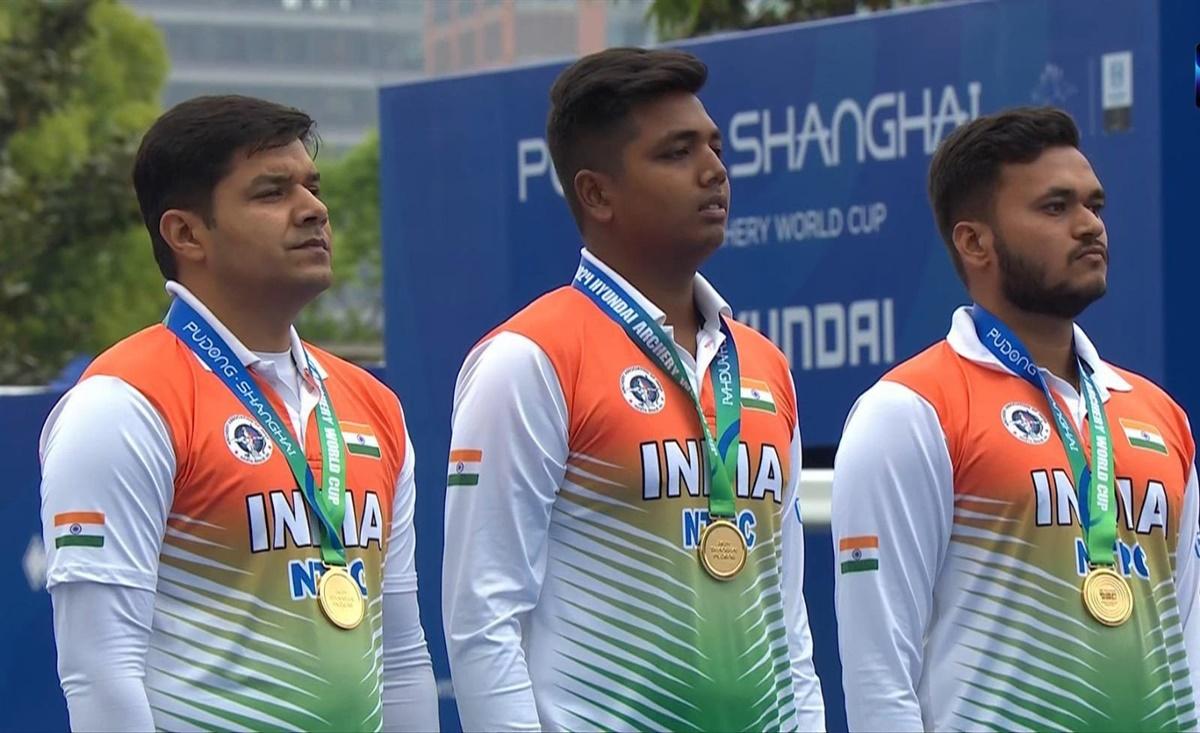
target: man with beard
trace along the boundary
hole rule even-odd
[[[974,304],[955,311],[947,338],[897,367],[857,400],[837,454],[833,492],[833,531],[839,552],[836,600],[850,730],[1048,729],[1091,730],[1195,729],[1192,665],[1197,653],[1197,486],[1193,441],[1185,413],[1151,381],[1100,360],[1095,346],[1072,320],[1106,291],[1108,252],[1101,185],[1079,146],[1079,134],[1070,116],[1053,108],[1019,108],[973,121],[947,137],[932,160],[929,188],[937,225]]]

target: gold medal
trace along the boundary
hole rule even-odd
[[[1099,623],[1112,627],[1119,626],[1129,619],[1133,610],[1133,593],[1127,581],[1110,567],[1092,567],[1082,584],[1082,598],[1086,609]]]
[[[358,585],[344,566],[328,566],[318,581],[317,598],[322,611],[335,626],[344,629],[353,629],[361,623],[365,614],[365,603]]]
[[[701,565],[713,578],[722,581],[730,580],[740,572],[746,563],[747,549],[744,537],[738,528],[729,519],[715,519],[703,529],[698,548],[698,552]]]

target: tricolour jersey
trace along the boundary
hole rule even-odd
[[[497,544],[527,543],[530,583],[542,582],[521,618],[519,631],[542,729],[788,730],[796,727],[795,698],[781,590],[781,523],[791,517],[785,494],[797,469],[790,454],[796,427],[796,409],[787,363],[775,347],[760,334],[733,321],[730,325],[740,364],[742,405],[735,520],[750,548],[746,566],[732,581],[720,582],[707,575],[698,562],[697,545],[709,519],[707,459],[694,404],[612,320],[578,291],[564,287],[537,300],[489,336],[477,350],[503,339],[527,340],[552,367],[551,390],[561,388],[561,438],[548,431],[544,462],[529,467],[513,466],[511,454],[474,441],[493,441],[456,413],[448,483],[445,599],[452,668],[467,725],[507,722],[483,717],[461,700],[464,689],[480,687],[467,637],[488,631],[507,610],[526,602],[509,568],[496,566],[515,549]],[[710,429],[715,429],[712,379],[704,375],[700,398]],[[548,522],[548,532],[496,534],[510,521],[532,527]],[[544,506],[525,497],[553,481]],[[459,381],[475,379],[469,360]],[[528,488],[510,485],[532,475]],[[485,355],[501,362],[514,357]]]
[[[1196,720],[1184,627],[1195,593],[1195,448],[1184,413],[1151,381],[1099,362],[1079,330],[1076,338],[1104,397],[1115,467],[1117,538],[1112,559],[1133,590],[1133,618],[1114,628],[1100,624],[1086,610],[1079,592],[1090,563],[1080,526],[1080,497],[1043,392],[979,353],[981,346],[956,315],[957,348],[944,341],[892,370],[860,403],[848,424],[835,475],[834,524],[839,553],[838,610],[852,727],[868,728],[887,719],[887,703],[875,706],[874,695],[895,699],[914,692],[926,730],[1192,730]],[[1057,379],[1059,407],[1074,418],[1090,461],[1092,440],[1078,395]]]
[[[162,518],[147,516],[139,498],[110,491],[54,493],[53,530],[49,582],[115,582],[157,592],[144,686],[158,727],[168,729],[213,729],[378,730],[381,726],[381,580],[397,479],[405,459],[404,426],[396,398],[361,370],[311,346],[306,347],[321,371],[345,438],[346,512],[342,528],[349,569],[366,601],[366,618],[355,630],[338,630],[322,614],[314,597],[322,566],[318,529],[282,453],[233,393],[166,327],[157,324],[128,338],[95,359],[83,379],[114,377],[133,387],[154,409],[167,427],[175,459],[173,492],[162,538],[145,536]],[[315,419],[309,410],[304,451],[319,486],[322,459]],[[254,376],[279,416],[289,412],[264,380]],[[157,558],[144,558],[146,544],[162,539]],[[97,537],[91,544],[72,542],[72,536]]]

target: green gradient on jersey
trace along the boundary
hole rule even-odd
[[[567,707],[576,727],[596,730],[611,725],[588,714],[598,709],[632,729],[651,728],[678,731],[794,730],[797,721],[778,571],[781,558],[774,504],[759,505],[758,539],[741,574],[724,583],[709,578],[700,567],[696,554],[662,539],[678,532],[680,503],[664,504],[656,511],[608,499],[601,504],[590,491],[568,482],[559,494],[560,509],[556,511],[561,541],[570,551],[558,560],[559,581],[572,590],[572,598],[560,598],[589,621],[572,624],[573,635],[563,640],[554,669],[570,697],[581,703],[577,708]]]
[[[1092,731],[1196,729],[1196,716],[1170,559],[1161,544],[1153,544],[1147,565],[1161,570],[1149,580],[1129,577],[1134,596],[1133,618],[1119,627],[1106,627],[1091,619],[1083,607],[1074,557],[1057,550],[1062,545],[1054,532],[1043,530],[1018,536],[1003,533],[1003,510],[983,500],[960,497],[949,554],[963,585],[961,627],[966,634],[960,644],[981,655],[982,663],[967,665],[962,674],[970,691],[954,702],[955,724],[968,728]],[[1078,532],[1077,526],[1060,528],[1066,532]],[[1046,539],[1050,546],[1038,546],[1037,539]]]
[[[252,557],[244,567],[232,568],[204,555],[204,540],[175,530],[164,541],[156,603],[155,642],[148,657],[146,685],[156,722],[160,727],[226,730],[376,731],[382,729],[381,654],[382,603],[375,583],[363,624],[351,631],[337,629],[320,615],[315,599],[291,600],[284,580],[287,561],[316,559],[317,548],[270,552]]]

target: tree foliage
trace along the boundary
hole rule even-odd
[[[318,156],[317,164],[321,172],[322,197],[329,209],[333,234],[335,285],[301,314],[297,328],[303,336],[349,358],[379,358],[382,354],[382,248],[380,215],[379,172],[380,158],[378,133],[372,133],[361,143],[336,160],[324,164]]]
[[[96,353],[135,329],[161,318],[166,300],[132,191],[129,174],[140,136],[158,113],[158,99],[168,66],[165,44],[154,26],[114,0],[4,0],[0,5],[0,384],[35,384],[47,382],[77,353]]]
[[[646,15],[663,41],[700,36],[722,31],[749,29],[854,14],[861,8],[872,11],[892,7],[892,0],[653,0]],[[911,0],[906,4],[919,4],[933,0]]]

